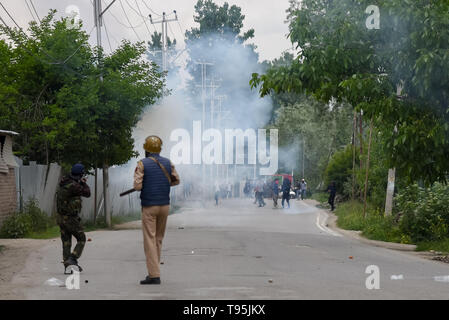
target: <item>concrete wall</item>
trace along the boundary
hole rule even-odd
[[[16,196],[15,173],[15,168],[9,168],[9,173],[0,173],[0,227],[2,224],[3,220],[15,212],[17,208],[16,205]]]
[[[23,165],[23,162],[18,158],[15,159],[19,166],[16,170],[16,182],[19,192],[18,204],[19,208],[31,199],[35,199],[39,208],[50,216],[55,213],[55,197],[58,185],[61,175],[61,167],[55,163],[50,164],[50,166],[44,165],[40,165],[35,162],[30,161],[29,165]]]
[[[20,159],[16,157],[16,162],[20,165],[16,170],[15,178],[19,195],[17,203],[18,208],[32,198],[36,200],[39,207],[50,216],[56,213],[56,194],[59,182],[61,178],[61,167],[56,164],[51,164],[49,169],[46,165],[40,165],[32,162],[28,165],[24,165]],[[119,194],[133,187],[133,168],[125,166],[109,168],[109,187],[108,191],[109,199],[109,208],[112,212],[112,216],[129,215],[141,212],[139,193],[135,192],[124,197],[120,197]],[[94,216],[94,205],[95,179],[93,175],[88,175],[87,182],[91,190],[91,198],[82,198],[82,210],[80,216],[85,220],[93,220]],[[97,191],[97,197],[98,219],[104,219],[103,204],[103,189],[102,170],[98,170]],[[172,188],[171,200],[173,205],[180,198],[182,191],[182,187]],[[14,178],[10,182],[14,185]],[[22,204],[19,198],[22,197]]]

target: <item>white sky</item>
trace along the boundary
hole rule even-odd
[[[139,41],[133,30],[129,27],[129,23],[122,9],[121,3],[127,15],[141,41],[149,41],[149,35],[146,27],[142,19],[129,5],[137,11],[139,7],[144,17],[151,13],[144,3],[156,13],[161,15],[164,10],[167,14],[177,10],[179,22],[171,22],[168,34],[171,39],[174,35],[180,45],[183,46],[183,37],[185,30],[198,25],[193,20],[195,0],[117,0],[106,13],[104,17],[105,24],[108,31],[112,49],[116,48],[121,39],[128,39],[132,41]],[[291,44],[287,38],[288,27],[285,23],[286,17],[286,10],[289,5],[289,0],[230,0],[226,1],[214,0],[217,4],[221,5],[225,2],[237,5],[242,8],[242,12],[245,16],[243,32],[254,27],[256,36],[250,42],[257,44],[260,60],[269,60],[279,57],[283,51],[291,48]],[[93,11],[91,0],[32,0],[38,14],[41,18],[52,8],[58,10],[58,16],[65,15],[66,8],[73,5],[79,8],[80,16],[83,21],[85,30],[92,31],[90,40],[92,44],[96,44],[96,34],[93,28],[94,24]],[[33,10],[29,0],[4,0],[2,3],[20,26],[25,28],[28,22],[32,20],[31,14],[26,4]],[[107,53],[111,50],[103,27],[102,34],[102,43]],[[3,9],[0,7],[0,15],[10,26],[14,25]],[[152,34],[156,28],[159,33],[162,24],[151,25],[148,20],[148,28]],[[103,0],[103,9],[109,4],[112,0]],[[153,19],[158,20],[157,15],[153,14]]]

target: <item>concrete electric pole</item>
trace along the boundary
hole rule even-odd
[[[94,0],[93,4],[94,10],[94,20],[97,33],[97,44],[98,48],[102,49],[101,36],[102,18],[104,13],[117,1],[113,0],[103,11],[102,8],[101,0]],[[107,226],[110,227],[112,226],[112,216],[110,210],[109,212],[108,195],[109,178],[108,171],[108,164],[104,162],[103,167],[103,204],[106,222]],[[100,81],[102,82],[104,77],[100,73]],[[100,56],[98,62],[100,65]]]
[[[167,49],[168,51],[167,44],[168,35],[167,32],[168,26],[168,22],[178,21],[176,10],[173,11],[174,15],[175,13],[175,18],[171,19],[167,19],[165,11],[164,13],[163,11],[162,20],[157,21],[153,21],[151,13],[149,16],[150,20],[151,24],[156,24],[161,23],[162,29],[162,69],[165,73],[167,70]]]

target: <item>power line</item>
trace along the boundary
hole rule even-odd
[[[18,28],[23,32],[22,28],[21,28],[10,14],[8,11],[0,1],[1,8],[2,7],[9,17],[17,27]]]
[[[65,64],[79,51],[79,50],[83,45],[82,43],[78,48],[63,61],[59,61],[52,56],[42,48],[39,49],[48,57],[53,61],[45,61],[35,56],[35,54],[27,49],[24,45],[22,48],[32,56],[41,61],[48,64],[56,65],[60,65],[65,68],[70,70],[83,77],[84,76],[72,68]],[[17,27],[19,31],[25,36],[25,38],[29,39],[28,35],[23,31],[22,27],[20,27],[12,16],[0,1],[0,5],[4,10]],[[0,17],[0,21],[2,22],[9,34],[10,38],[14,40],[13,34],[11,29],[5,21]],[[92,29],[89,34],[91,33],[93,29]],[[17,42],[21,43],[16,39]]]
[[[84,44],[83,42],[75,51],[62,62],[64,64],[74,56]],[[89,33],[89,38],[91,34],[95,27],[96,26],[94,26]]]
[[[24,0],[29,11],[31,15],[33,20],[37,23],[37,22],[29,5],[27,1],[28,0]]]
[[[109,33],[108,33],[105,20],[103,20],[103,24],[105,29],[106,35],[110,49],[110,50],[112,54],[113,49],[112,51],[112,48],[109,37]]]
[[[120,5],[122,9],[129,24],[131,25],[131,23],[129,19],[128,15],[127,15],[121,0],[119,0]],[[141,41],[141,40],[135,29],[136,28],[132,28],[132,29],[134,32],[139,41]]]
[[[142,0],[142,1],[147,8],[154,14],[159,17],[161,17],[163,16],[155,12],[146,4],[145,0]]]
[[[144,16],[137,10],[129,4],[128,0],[125,0],[126,4],[139,16],[143,18]],[[137,0],[136,3],[137,5]]]
[[[151,36],[151,33],[146,22],[146,16],[145,18],[142,14],[139,6],[137,0],[135,0],[136,5],[139,12],[145,24],[147,30],[150,36]],[[128,4],[128,1],[127,2]]]
[[[176,37],[171,28],[170,24],[167,24],[170,31],[173,37],[174,40]]]
[[[18,41],[20,45],[22,45],[21,48],[33,57],[43,63],[53,65],[59,65],[66,69],[75,73],[81,77],[85,77],[87,76],[81,74],[77,71],[63,63],[59,62],[55,62],[56,60],[51,55],[46,52],[41,48],[40,47],[41,51],[53,61],[46,61],[38,57],[21,43],[16,39],[17,43]],[[11,28],[10,28],[0,15],[0,21],[4,26],[8,33],[10,38],[14,40]],[[24,37],[27,37],[26,33]],[[24,33],[22,29],[22,33]]]
[[[183,29],[179,20],[177,20],[179,28],[180,28],[181,36],[185,35],[184,34]]]
[[[33,0],[29,0],[32,6],[37,18],[38,18],[39,22],[41,22],[41,21],[38,14],[32,1]]]
[[[137,28],[143,25],[143,21],[141,24],[135,26],[129,25],[128,26],[121,22],[112,12],[113,11],[107,11],[118,23],[124,27],[129,29],[136,28]]]

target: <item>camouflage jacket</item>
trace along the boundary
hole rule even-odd
[[[57,193],[57,210],[58,214],[62,215],[75,216],[79,214],[81,210],[81,197],[90,197],[90,189],[88,185],[83,181],[75,179],[70,175],[63,178],[60,183]]]

